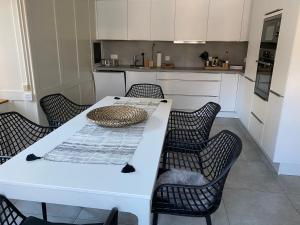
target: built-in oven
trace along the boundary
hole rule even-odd
[[[275,59],[277,45],[280,29],[281,18],[281,14],[274,16],[265,19],[264,22],[262,35],[259,54],[259,58],[257,62],[258,66],[257,65],[257,70],[255,88],[255,94],[267,101],[268,100],[271,84],[273,70]]]

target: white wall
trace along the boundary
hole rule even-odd
[[[30,77],[29,79],[26,64],[26,60],[24,56],[23,45],[23,38],[21,30],[20,18],[19,15],[18,0],[1,0],[0,3],[0,74],[0,97],[10,99],[10,103],[6,104],[5,109],[2,107],[3,111],[18,111],[33,120],[37,121],[37,108],[35,103],[31,101],[24,101],[24,94],[26,94],[23,89],[23,85],[30,84]]]
[[[298,17],[296,30],[296,34],[294,38],[293,46],[291,54],[291,59],[289,68],[288,77],[285,94],[281,119],[278,136],[278,148],[283,150],[278,152],[279,154],[275,155],[275,160],[282,163],[297,164],[300,170],[300,149],[299,145],[300,129],[300,118],[299,114],[300,110],[300,71],[299,67],[300,57],[300,17],[299,15]],[[298,10],[298,14],[300,15],[300,3],[299,2]]]

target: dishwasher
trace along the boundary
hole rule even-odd
[[[126,72],[124,71],[114,71],[107,70],[103,71],[99,71],[93,72],[95,85],[96,100],[97,102],[101,100],[103,98],[107,96],[125,96],[126,82]]]

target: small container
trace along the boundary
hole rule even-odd
[[[154,63],[153,60],[149,60],[149,68],[153,68],[154,67]]]

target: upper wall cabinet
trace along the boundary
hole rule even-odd
[[[151,4],[151,40],[172,41],[174,40],[174,31],[175,9],[175,0],[152,0]]]
[[[151,0],[128,0],[128,39],[131,40],[150,40],[150,28],[151,18],[150,20],[151,14]]]
[[[97,0],[96,5],[97,3],[97,39],[123,40],[127,40],[127,0]]]
[[[207,27],[208,14],[209,4],[209,0],[176,0],[175,26],[175,40],[195,40],[206,41]]]
[[[240,39],[240,41],[248,41],[249,39],[249,29],[250,17],[252,9],[252,0],[244,0],[243,14],[242,23]]]
[[[209,14],[208,25],[207,37],[207,41],[240,41],[241,33],[242,20],[243,16],[244,0],[210,0]]]

